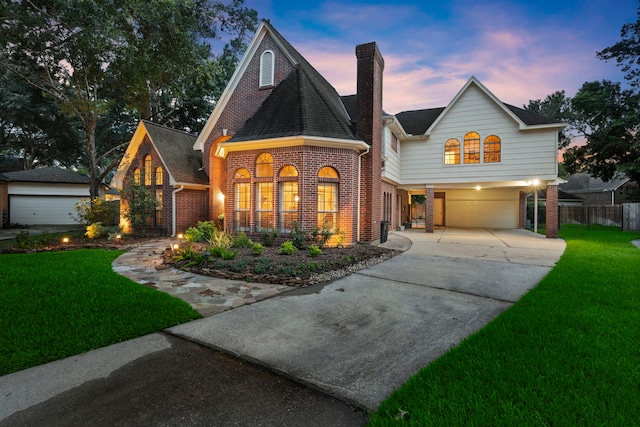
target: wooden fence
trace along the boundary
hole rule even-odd
[[[570,206],[559,206],[559,220],[560,228],[583,228],[587,229],[594,228],[608,230],[640,231],[640,203],[628,203],[621,205],[592,205]]]
[[[640,231],[640,203],[624,203],[623,206],[623,231]]]

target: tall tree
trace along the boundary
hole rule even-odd
[[[617,171],[622,171],[633,181],[640,184],[640,95],[632,90],[622,90],[620,83],[605,80],[601,81],[586,82],[571,101],[572,109],[576,117],[576,127],[586,139],[586,143],[581,146],[567,148],[564,155],[564,163],[569,173],[583,171],[607,181],[611,179]]]
[[[115,145],[123,141],[98,141],[97,129],[110,129],[103,124],[106,117],[120,116],[112,109],[117,106],[138,112],[141,117],[160,117],[160,98],[169,109],[162,114],[168,118],[176,105],[188,104],[187,97],[195,94],[184,90],[186,82],[211,80],[216,78],[212,71],[210,52],[206,37],[217,38],[223,31],[232,30],[241,38],[256,28],[256,12],[243,7],[243,0],[235,0],[229,5],[209,0],[51,0],[47,2],[16,0],[0,5],[0,64],[55,100],[59,109],[73,117],[79,123],[82,134],[84,158],[91,178],[91,196],[98,196],[100,184],[108,172],[117,165],[117,156],[113,156]]]
[[[621,40],[613,45],[604,49],[596,54],[600,59],[607,60],[615,60],[625,73],[625,77],[633,87],[640,87],[640,4],[637,10],[638,19],[634,22],[625,24],[621,29]]]
[[[544,100],[530,100],[528,105],[524,106],[525,109],[551,118],[563,121],[571,125],[575,120],[571,107],[571,99],[567,97],[564,90],[548,95]],[[559,135],[558,149],[564,149],[572,142],[571,128],[561,131]]]

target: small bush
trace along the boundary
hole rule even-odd
[[[27,249],[31,247],[30,233],[27,231],[21,231],[15,236],[14,241],[14,246],[21,249]]]
[[[276,240],[277,239],[279,235],[279,231],[275,229],[274,229],[270,231],[266,229],[261,229],[260,243],[266,247],[270,247],[274,245]]]
[[[214,247],[209,247],[208,250],[211,256],[218,258],[222,258],[222,252],[226,249],[220,246],[216,246]]]
[[[313,239],[317,244],[318,248],[324,248],[334,233],[331,229],[327,228],[316,228],[310,232]]]
[[[253,246],[253,244],[252,240],[248,237],[244,231],[242,231],[232,238],[232,245],[233,247],[244,248],[249,248]]]
[[[263,257],[259,258],[258,258],[256,263],[254,264],[252,268],[252,272],[256,274],[263,274],[267,272],[272,268],[273,264],[273,262],[267,258]]]
[[[322,254],[323,253],[321,249],[317,246],[313,245],[309,247],[309,255],[312,257],[316,257]]]
[[[289,238],[293,245],[298,249],[306,249],[307,245],[307,241],[309,240],[309,237],[305,231],[301,229],[298,223],[294,221],[294,229],[290,233]]]
[[[189,242],[198,242],[202,241],[203,237],[203,235],[202,231],[195,227],[190,227],[185,231],[184,236],[186,241]]]
[[[214,221],[199,221],[197,224],[197,229],[202,233],[202,237],[205,241],[209,241],[215,235],[218,230],[216,225]]]
[[[245,260],[238,260],[230,265],[229,268],[231,271],[239,273],[244,271],[246,267],[248,262]]]
[[[230,235],[223,231],[214,231],[212,235],[207,239],[211,247],[217,247],[230,248],[233,243]]]
[[[279,253],[287,255],[290,255],[298,251],[298,249],[294,244],[292,241],[287,241],[283,243],[282,243],[279,249]]]
[[[103,227],[101,222],[96,222],[87,226],[85,235],[90,239],[95,239],[103,236],[106,235],[106,231],[105,227]]]
[[[224,260],[233,260],[237,254],[239,252],[230,249],[221,247],[220,250],[220,257]]]
[[[252,253],[257,256],[263,255],[262,254],[264,250],[264,246],[260,243],[254,243],[252,246]]]
[[[54,239],[53,235],[49,232],[45,230],[41,234],[38,239],[39,242],[44,246],[48,246],[52,244],[54,240]]]
[[[192,245],[186,245],[185,247],[178,249],[177,254],[173,257],[176,261],[191,260],[195,259],[197,257],[198,253],[193,247]]]

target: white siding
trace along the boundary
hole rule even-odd
[[[526,180],[536,177],[542,180],[551,180],[557,177],[557,133],[555,129],[546,129],[521,131],[517,122],[477,86],[472,84],[451,107],[432,131],[428,140],[402,142],[402,158],[401,182],[406,185],[419,184],[433,184],[474,183]],[[463,140],[466,133],[472,131],[479,133],[481,142],[489,135],[498,135],[502,141],[500,163],[483,163],[481,144],[481,164],[463,164]],[[444,165],[444,142],[450,138],[457,138],[461,143],[461,165]]]
[[[397,148],[397,152],[392,149],[391,141],[392,139],[392,131],[387,127],[383,127],[383,148],[382,155],[386,157],[385,166],[382,172],[382,177],[397,183],[399,183],[401,178],[401,172],[400,163],[401,159],[400,154],[400,141],[398,141]]]
[[[88,184],[64,184],[42,183],[9,183],[8,188],[8,195],[39,195],[74,196],[89,197],[90,193]]]

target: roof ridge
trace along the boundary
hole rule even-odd
[[[191,136],[196,136],[197,138],[197,134],[192,133],[179,129],[174,128],[164,125],[156,123],[147,119],[141,119],[141,120],[145,125],[150,124],[154,126],[162,128],[168,130],[185,134]]]

